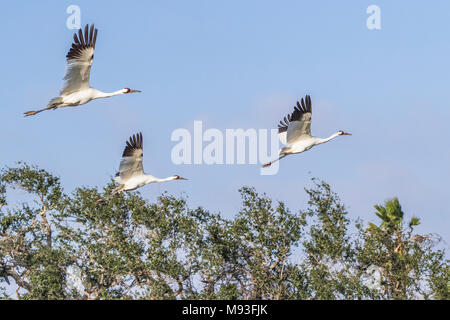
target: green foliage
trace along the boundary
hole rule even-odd
[[[396,225],[400,224],[403,220],[404,214],[402,210],[399,202],[397,198],[395,198],[389,201],[386,201],[384,206],[376,205],[374,207],[378,211],[374,213],[382,220],[382,226],[387,227],[387,226]]]
[[[6,201],[6,188],[5,186],[0,184],[0,209],[7,204]]]
[[[263,298],[270,299],[280,299],[287,298],[289,283],[289,257],[292,253],[292,249],[297,245],[300,238],[300,225],[301,221],[300,216],[290,213],[281,202],[274,208],[270,199],[264,195],[260,196],[253,188],[243,187],[240,191],[243,202],[243,207],[231,224],[229,230],[232,236],[233,246],[232,260],[228,262],[234,270],[234,280],[239,283],[239,289],[243,294],[242,298],[259,299]]]
[[[382,221],[379,226],[371,223],[367,229],[359,228],[360,236],[365,245],[358,251],[358,260],[361,267],[366,269],[370,268],[378,270],[380,278],[377,290],[377,297],[387,299],[448,298],[448,294],[445,290],[450,279],[449,272],[444,252],[440,250],[432,250],[434,243],[426,236],[417,235],[413,236],[414,228],[420,224],[419,219],[414,217],[405,225],[404,216],[398,199],[394,198],[385,202],[383,206],[375,204],[376,214]],[[429,283],[425,287],[423,283]]]
[[[350,222],[347,211],[337,195],[331,189],[327,183],[313,179],[314,187],[305,191],[309,196],[309,209],[302,213],[305,220],[304,227],[308,236],[303,242],[305,261],[297,267],[303,276],[302,286],[306,287],[308,294],[307,298],[316,299],[360,299],[366,297],[372,297],[371,290],[361,280],[362,274],[356,263],[356,253],[358,249],[349,234],[348,229]]]
[[[78,188],[70,195],[64,193],[58,178],[43,170],[20,163],[17,168],[5,168],[0,175],[0,298],[39,299],[395,299],[448,299],[449,270],[444,251],[434,249],[436,241],[435,236],[412,234],[419,221],[417,217],[406,223],[398,199],[389,200],[382,206],[376,206],[376,215],[381,221],[379,225],[372,223],[366,227],[358,220],[355,225],[357,233],[351,233],[352,223],[344,206],[328,184],[313,179],[314,187],[306,190],[309,200],[307,209],[294,214],[281,202],[274,202],[264,194],[258,194],[254,188],[244,187],[240,191],[243,206],[233,219],[226,219],[203,208],[190,209],[185,200],[164,193],[153,203],[149,203],[136,192],[118,195],[106,202],[96,203],[102,196],[96,188]],[[29,193],[20,205],[7,203],[11,188],[19,188]],[[114,187],[111,183],[104,188],[104,193],[109,194]]]

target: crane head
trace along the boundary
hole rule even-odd
[[[337,132],[339,133],[337,134],[342,135],[353,135],[351,133],[347,133],[341,130]]]
[[[127,94],[137,92],[142,92],[139,90],[135,90],[128,88],[124,88],[123,90],[123,94]]]
[[[174,175],[173,178],[174,176],[174,180],[188,180],[188,179],[181,177],[178,175]]]

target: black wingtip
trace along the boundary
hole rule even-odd
[[[128,156],[132,156],[134,151],[139,149],[143,150],[143,136],[141,132],[138,133],[133,135],[128,138],[130,139],[126,141],[126,146],[122,155],[124,157]]]
[[[73,38],[73,43],[71,48],[66,56],[67,59],[74,59],[79,58],[82,53],[83,49],[87,48],[91,48],[95,49],[96,40],[98,31],[97,29],[94,29],[94,24],[92,24],[89,29],[89,23],[84,28],[84,33],[82,28],[75,32]]]
[[[290,114],[289,114],[281,121],[280,122],[278,126],[279,133],[286,131],[290,122],[300,120],[303,115],[303,114],[312,112],[311,105],[311,99],[309,95],[306,95],[303,99],[303,97],[298,101],[297,101],[295,106],[294,107],[294,111]]]

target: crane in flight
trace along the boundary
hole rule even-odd
[[[98,30],[92,24],[90,28],[86,25],[84,31],[84,36],[81,28],[74,36],[74,41],[66,57],[67,59],[66,72],[64,77],[65,83],[63,88],[60,92],[60,96],[52,99],[45,108],[38,110],[25,112],[24,116],[31,116],[44,111],[70,106],[73,107],[85,104],[92,100],[100,98],[105,98],[118,95],[133,93],[142,91],[125,88],[112,92],[106,93],[90,87],[89,81],[90,77],[90,72],[94,56],[94,52]]]
[[[341,130],[333,134],[327,138],[320,138],[311,136],[311,118],[312,114],[311,99],[309,95],[305,95],[305,99],[301,98],[301,104],[297,100],[297,104],[294,108],[294,111],[280,122],[278,126],[278,133],[280,141],[286,146],[279,150],[279,158],[264,164],[263,167],[267,167],[285,157],[288,155],[293,154],[301,153],[306,151],[317,145],[325,143],[339,136],[348,135],[352,135]]]
[[[174,175],[166,178],[158,178],[144,173],[143,166],[143,137],[141,132],[129,138],[129,141],[126,142],[126,146],[123,152],[120,164],[119,171],[116,175],[114,180],[118,185],[108,197],[97,200],[98,203],[111,199],[116,194],[126,191],[131,191],[151,183],[159,183],[176,180],[188,180],[178,175]]]

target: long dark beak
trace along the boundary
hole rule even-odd
[[[344,131],[343,135],[353,135],[350,133],[345,133]]]
[[[141,92],[143,91],[137,90],[133,90],[133,89],[129,92],[132,93],[137,92]]]
[[[187,178],[179,177],[178,180],[189,180]]]

